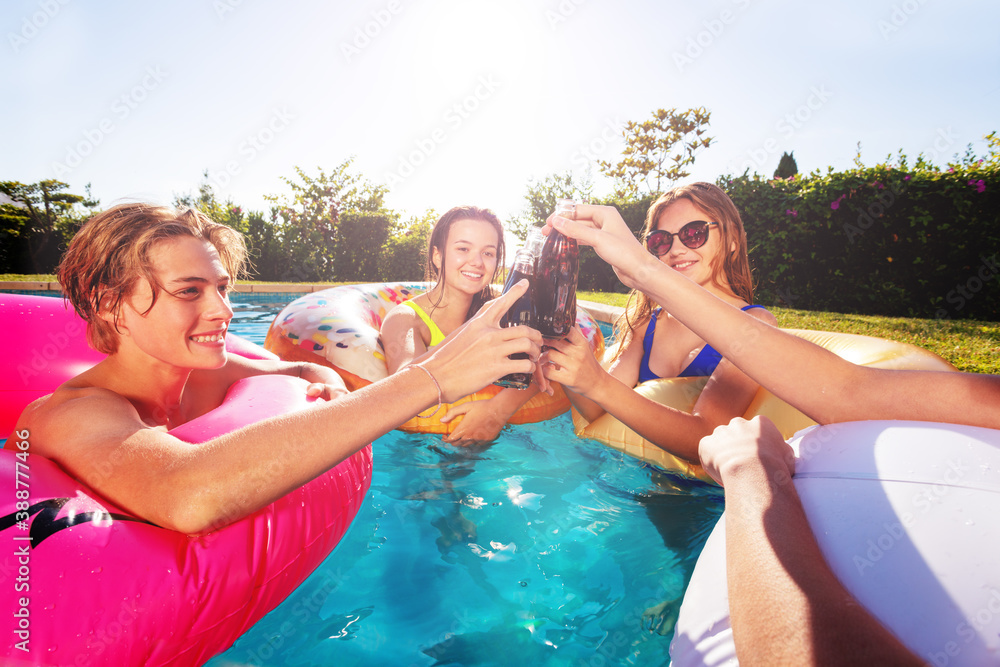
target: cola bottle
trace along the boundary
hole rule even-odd
[[[537,328],[545,338],[561,338],[569,334],[576,321],[576,294],[579,266],[579,249],[576,241],[553,229],[546,238],[536,262],[535,279],[533,283]],[[559,200],[556,213],[572,218],[576,203],[571,200]]]
[[[529,288],[509,309],[501,319],[500,326],[505,327],[520,325],[535,326],[536,317],[533,299],[533,282],[535,271],[535,255],[532,249],[532,244],[530,240],[525,246],[517,251],[512,269],[503,287],[503,293],[507,293],[513,286],[526,277],[529,281]],[[506,375],[493,383],[499,386],[509,388],[525,389],[530,385],[532,377],[531,371],[526,373],[513,373]],[[513,359],[529,359],[528,353],[516,353],[509,356]]]

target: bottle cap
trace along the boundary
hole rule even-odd
[[[540,253],[545,241],[545,237],[541,232],[541,228],[533,228],[528,235],[523,248],[530,251],[532,255],[537,257]]]
[[[560,216],[574,220],[576,219],[576,212],[577,202],[573,199],[557,199],[555,213]]]

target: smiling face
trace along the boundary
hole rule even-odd
[[[496,272],[498,260],[499,237],[495,228],[487,222],[473,219],[460,219],[452,223],[443,248],[434,247],[432,251],[432,260],[446,286],[468,294],[475,294],[480,292],[490,284]]]
[[[153,304],[153,288],[145,278],[138,278],[131,296],[122,306],[117,321],[117,327],[121,334],[119,351],[130,350],[141,354],[156,362],[184,369],[209,369],[222,367],[227,362],[224,339],[233,313],[228,296],[230,278],[215,247],[207,241],[190,236],[178,236],[158,242],[149,252],[149,259],[155,276],[161,287]]]
[[[719,226],[710,226],[707,243],[699,248],[693,249],[687,247],[675,236],[669,251],[660,257],[661,261],[689,278],[703,287],[708,287],[712,284],[713,268],[716,262],[720,261],[719,255],[722,245],[722,237]],[[699,220],[709,222],[717,222],[688,199],[682,198],[672,203],[663,210],[657,222],[656,229],[668,231],[675,234],[688,223]],[[725,280],[725,276],[720,276],[720,280]]]

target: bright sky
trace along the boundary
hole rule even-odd
[[[825,3],[718,0],[694,3],[671,0],[303,0],[179,0],[163,3],[9,0],[2,5],[0,179],[29,182],[58,177],[80,195],[88,182],[104,206],[125,198],[170,202],[174,195],[195,192],[207,169],[219,195],[251,209],[264,209],[263,195],[286,193],[281,177],[292,177],[296,165],[313,174],[355,155],[355,169],[371,180],[390,185],[389,205],[409,216],[469,203],[492,208],[505,218],[520,212],[529,179],[573,169],[581,177],[593,160],[618,158],[624,120],[645,120],[657,108],[705,106],[711,113],[712,146],[698,156],[691,179],[708,180],[747,169],[771,175],[783,151],[793,151],[801,171],[851,168],[859,140],[864,161],[870,165],[901,149],[913,159],[921,152],[940,165],[971,145],[982,154],[984,134],[1000,129],[1000,4],[993,0],[849,0]],[[592,166],[598,196],[611,191]]]

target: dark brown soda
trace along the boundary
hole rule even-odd
[[[579,249],[576,241],[556,231],[552,230],[546,239],[536,263],[534,290],[537,328],[545,338],[561,338],[569,334],[576,321],[576,294],[579,266]]]
[[[528,289],[510,308],[500,320],[500,326],[507,327],[522,325],[534,327],[536,318],[533,302],[533,288],[530,284]],[[503,293],[508,292],[511,287],[526,278],[533,283],[534,259],[530,254],[522,250],[517,253],[514,266],[504,285]],[[532,373],[513,373],[506,375],[493,383],[499,386],[509,388],[525,389],[530,385],[532,378]],[[513,359],[529,359],[528,353],[516,353],[509,356]]]

